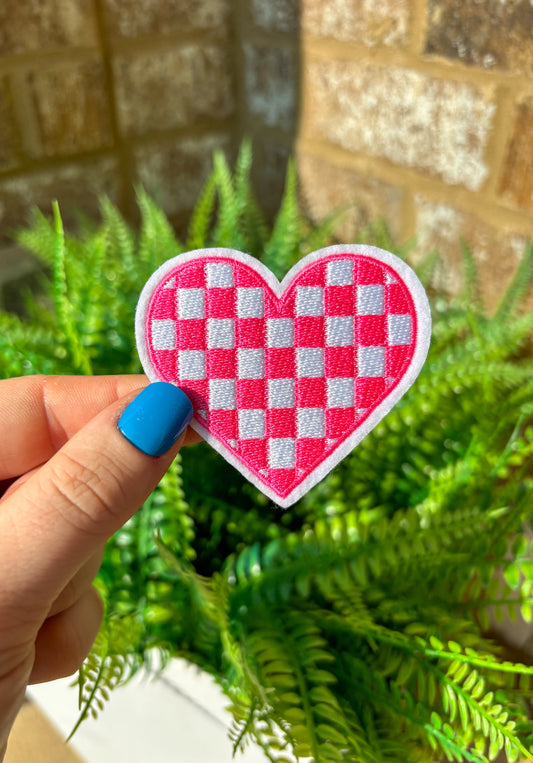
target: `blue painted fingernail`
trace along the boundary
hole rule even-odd
[[[193,415],[193,408],[191,402],[182,390],[172,384],[163,382],[155,382],[146,387],[126,408],[121,415],[117,427],[124,437],[137,448],[148,455],[155,456],[163,455],[174,443],[185,430]]]

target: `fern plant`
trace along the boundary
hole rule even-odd
[[[107,605],[104,624],[89,658],[79,673],[80,720],[100,712],[110,692],[138,671],[180,655],[212,675],[228,697],[233,722],[229,731],[236,752],[253,739],[270,761],[351,761],[361,763],[413,763],[432,760],[488,761],[504,750],[509,761],[532,759],[533,725],[529,719],[533,668],[507,661],[500,645],[488,636],[492,618],[533,618],[533,555],[526,529],[533,507],[533,365],[528,355],[533,316],[519,312],[520,301],[531,291],[533,254],[529,246],[497,311],[488,316],[479,300],[472,252],[464,245],[465,287],[460,299],[432,293],[434,332],[429,358],[415,386],[348,458],[288,512],[279,510],[204,444],[186,449],[139,512],[109,541],[98,584]],[[259,257],[281,277],[300,256],[331,241],[335,215],[316,228],[307,224],[299,208],[295,167],[289,163],[285,194],[273,225],[266,223],[250,187],[251,149],[244,143],[233,172],[221,153],[215,154],[213,170],[193,212],[186,241],[179,241],[161,210],[139,189],[140,230],[134,233],[109,201],[102,200],[102,223],[95,227],[85,222],[78,236],[66,235],[56,206],[51,221],[36,211],[32,225],[17,238],[45,264],[41,291],[27,295],[24,317],[0,313],[0,367],[3,377],[29,373],[123,373],[140,371],[133,338],[133,313],[142,284],[162,261],[186,249],[218,245],[243,249]],[[398,252],[383,224],[361,232],[360,239]],[[417,269],[430,290],[438,256],[430,255]]]

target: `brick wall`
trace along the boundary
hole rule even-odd
[[[253,137],[257,193],[270,210],[277,206],[287,156],[297,154],[302,200],[309,215],[318,219],[340,203],[353,202],[339,233],[344,240],[357,239],[357,231],[370,220],[383,216],[400,243],[416,236],[416,255],[420,257],[437,246],[447,258],[440,284],[453,290],[460,286],[460,236],[470,239],[482,270],[485,296],[492,302],[508,279],[528,236],[533,235],[533,6],[527,0],[55,0],[2,0],[0,7],[0,283],[19,276],[31,266],[7,243],[9,230],[23,223],[32,204],[46,208],[57,196],[68,219],[77,207],[95,214],[97,194],[106,193],[130,216],[135,215],[133,184],[141,180],[179,226],[185,221],[210,165],[212,149],[222,146],[232,158],[243,134]]]
[[[163,0],[1,0],[0,17],[0,281],[7,282],[27,272],[32,265],[9,244],[9,232],[24,223],[33,204],[49,211],[51,199],[57,198],[68,221],[78,208],[95,215],[98,195],[106,193],[131,217],[134,213],[134,182],[142,181],[178,222],[189,210],[210,167],[211,152],[218,146],[231,151],[235,138],[236,100],[230,0],[199,0],[179,3]]]
[[[533,229],[533,7],[529,0],[360,0],[300,0],[302,63],[302,111],[297,145],[303,196],[311,216],[318,218],[340,201],[353,200],[355,206],[342,228],[344,238],[351,239],[367,221],[383,215],[400,242],[416,238],[416,255],[420,257],[437,247],[446,256],[447,266],[440,274],[440,284],[454,291],[460,287],[460,236],[471,242],[482,273],[484,297],[492,304],[504,287]],[[281,4],[295,6],[293,0]]]

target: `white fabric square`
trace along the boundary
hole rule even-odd
[[[265,411],[261,409],[244,409],[238,411],[238,423],[239,439],[263,439],[265,436]]]
[[[178,318],[183,319],[199,319],[205,317],[205,307],[204,290],[201,288],[179,288],[176,290],[178,313]]]
[[[267,319],[267,346],[279,348],[294,347],[294,341],[293,320],[289,318],[276,318],[274,319]]]
[[[353,284],[353,278],[354,262],[351,260],[335,260],[327,264],[327,270],[326,281],[327,285],[349,285]]]
[[[384,311],[384,289],[383,285],[361,285],[357,287],[357,315],[381,315]]]
[[[295,404],[294,379],[268,379],[268,408],[293,408]]]
[[[407,345],[411,343],[412,333],[412,325],[411,316],[407,314],[403,315],[398,315],[394,314],[388,316],[388,341],[390,346],[401,345]]]
[[[205,351],[189,350],[184,350],[178,352],[178,366],[180,379],[185,380],[199,380],[205,378]]]
[[[297,411],[297,436],[300,438],[323,438],[325,435],[324,412],[323,408],[299,408]]]
[[[230,263],[208,262],[206,266],[207,284],[209,288],[214,287],[225,288],[234,286],[233,268]]]
[[[236,408],[236,395],[235,380],[231,379],[211,379],[209,382],[209,404],[211,409],[215,409],[232,410]]]
[[[380,377],[385,375],[385,348],[381,347],[360,347],[358,354],[358,375],[362,377]]]
[[[326,318],[326,344],[329,346],[352,346],[354,343],[354,320],[352,316],[336,316]]]
[[[237,290],[237,314],[239,318],[259,318],[263,317],[264,311],[264,306],[263,289],[260,287],[239,287]]]
[[[327,378],[327,405],[331,408],[346,408],[353,407],[354,403],[354,390],[355,382],[354,378]]]
[[[294,438],[270,438],[268,441],[268,460],[270,468],[277,469],[289,469],[295,467],[295,442]]]
[[[386,284],[393,285],[391,284],[396,284],[397,282],[394,278],[394,277],[387,273],[385,278]]]
[[[175,277],[173,277],[169,279],[169,280],[163,287],[164,289],[168,289],[175,288]]]
[[[319,286],[299,286],[296,290],[296,314],[298,317],[309,316],[322,316],[324,312],[323,292],[323,288]]]
[[[152,342],[152,346],[154,350],[171,350],[176,348],[176,328],[175,321],[171,319],[153,319],[151,324]]]
[[[244,349],[240,348],[237,352],[238,364],[238,377],[241,379],[259,379],[264,377],[264,349]]]
[[[232,349],[235,343],[234,338],[234,319],[214,319],[212,318],[207,320],[207,347],[211,349]]]
[[[324,361],[322,348],[297,348],[296,353],[297,376],[301,378],[304,377],[324,377]]]

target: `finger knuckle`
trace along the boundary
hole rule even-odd
[[[119,471],[111,458],[102,455],[96,466],[91,466],[74,456],[64,453],[58,463],[52,465],[49,474],[51,489],[57,500],[57,508],[68,522],[87,533],[101,534],[111,520],[115,518],[121,505],[125,503],[125,493]]]

